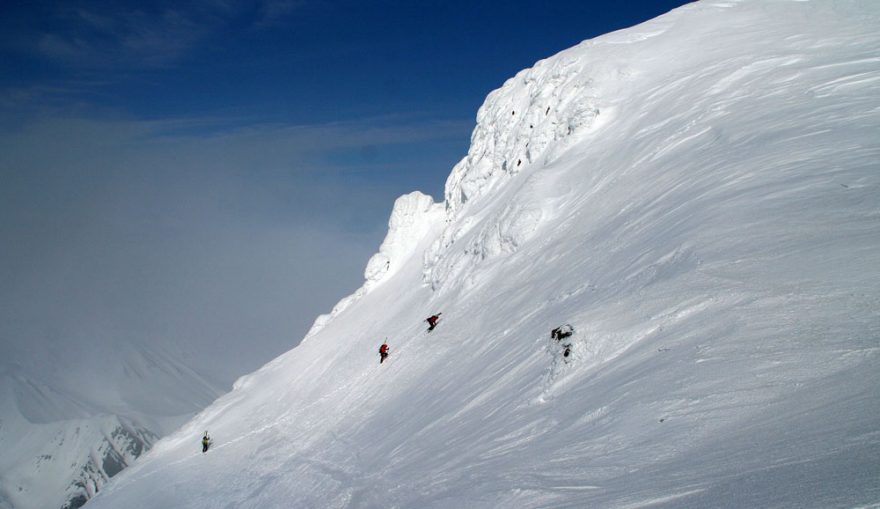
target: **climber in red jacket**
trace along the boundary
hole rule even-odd
[[[432,331],[435,327],[438,321],[439,321],[439,316],[443,313],[439,313],[437,314],[432,316],[426,319],[429,325],[428,332]]]
[[[384,361],[389,354],[388,355],[389,348],[386,341],[380,346],[379,350],[380,358],[380,364]]]

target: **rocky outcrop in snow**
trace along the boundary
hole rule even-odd
[[[99,434],[100,438],[91,441],[92,445],[88,455],[80,460],[79,473],[67,488],[67,498],[61,509],[74,509],[82,506],[98,492],[106,482],[127,467],[148,450],[158,438],[156,435],[132,422],[121,419],[114,415],[103,419],[85,422],[80,426],[75,427],[74,436],[62,439],[79,439],[80,435]]]
[[[105,366],[114,382],[110,387],[63,384],[46,374],[36,377],[25,369],[13,365],[0,368],[0,452],[0,509],[73,509],[86,503],[113,477],[150,449],[160,435],[177,427],[197,409],[215,399],[218,393],[204,380],[184,365],[158,351],[135,348],[130,351],[118,348],[111,353],[119,361]],[[131,409],[133,400],[143,414]],[[152,379],[160,383],[145,383]]]
[[[132,463],[149,449],[159,437],[134,421],[111,415],[71,420],[40,423],[31,423],[21,416],[15,417],[7,414],[7,418],[0,422],[0,441],[7,456],[4,461],[14,461],[13,465],[4,465],[4,473],[0,487],[0,507],[29,508],[51,508],[74,509],[83,505],[104,487],[106,482]],[[30,432],[24,435],[15,431],[23,426]],[[23,436],[17,443],[7,443],[12,439]]]

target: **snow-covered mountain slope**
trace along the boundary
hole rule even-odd
[[[95,351],[92,366],[101,371],[81,378],[82,368],[53,372],[7,363],[0,365],[0,468],[0,508],[29,509],[61,508],[70,509],[81,506],[110,479],[151,447],[160,435],[170,432],[216,399],[220,391],[180,361],[163,354],[155,345],[127,346],[120,344],[112,351]],[[46,357],[44,368],[52,362]]]
[[[3,450],[2,468],[4,472],[2,497],[0,507],[71,508],[82,506],[109,479],[131,463],[155,442],[157,436],[137,423],[113,415],[37,423],[30,422],[22,415],[11,416],[7,410],[0,433],[0,446]],[[3,409],[10,409],[10,402],[6,398]]]
[[[414,194],[397,201],[387,241],[367,269],[367,285],[318,322],[303,344],[238,382],[233,390],[157,445],[88,504],[93,508],[340,507],[850,507],[880,503],[880,313],[880,3],[851,1],[730,1],[693,3],[645,24],[585,42],[520,73],[488,97],[480,110],[470,152],[450,175],[443,205]],[[574,325],[570,357],[548,334],[564,322]],[[197,442],[206,429],[214,436],[214,448],[202,455]],[[443,312],[438,328],[426,334],[424,317]],[[392,350],[381,366],[376,350],[386,337]]]

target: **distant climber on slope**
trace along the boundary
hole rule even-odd
[[[574,328],[569,323],[556,328],[551,331],[551,338],[561,345],[563,352],[563,357],[567,359],[570,356],[572,347],[572,342],[569,338],[574,334]]]
[[[432,331],[436,326],[436,325],[439,320],[440,315],[442,315],[442,313],[437,313],[436,315],[432,315],[432,316],[426,319],[426,321],[429,325],[428,332]]]
[[[203,449],[203,453],[207,452],[211,443],[211,439],[209,436],[207,431],[205,431],[205,433],[201,441],[202,443]]]
[[[389,348],[387,344],[387,342],[383,342],[379,349],[380,359],[380,364],[384,361],[389,354]]]
[[[572,336],[574,331],[573,327],[569,324],[565,324],[556,328],[551,331],[551,338],[558,341],[568,337]]]

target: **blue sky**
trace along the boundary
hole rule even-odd
[[[0,5],[0,215],[0,317],[3,355],[24,366],[32,362],[29,346],[54,338],[72,338],[69,356],[120,338],[164,338],[170,348],[229,346],[242,361],[237,369],[248,370],[298,342],[314,317],[360,285],[366,260],[379,247],[394,197],[418,188],[440,199],[447,174],[466,152],[477,109],[487,94],[523,68],[583,40],[653,18],[686,1],[441,2],[268,0],[249,2],[206,0],[189,2],[68,1],[7,1]],[[238,373],[216,375],[224,383]],[[218,363],[208,355],[205,370]]]
[[[471,119],[485,95],[520,69],[588,38],[649,19],[685,2],[664,0],[616,2],[439,2],[265,0],[261,1],[207,0],[198,2],[23,2],[5,2],[2,8],[2,86],[44,94],[36,100],[57,100],[56,106],[76,102],[143,118],[192,117],[210,116],[244,122],[312,123],[398,114]]]

